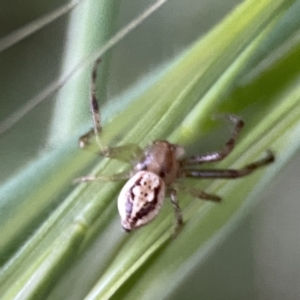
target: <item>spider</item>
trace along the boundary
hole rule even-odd
[[[210,179],[214,178],[229,179],[239,178],[250,174],[257,169],[273,162],[275,158],[273,153],[268,149],[265,157],[247,165],[240,169],[203,169],[195,168],[196,165],[200,165],[207,162],[216,162],[222,160],[229,155],[234,148],[236,140],[244,124],[242,120],[239,116],[230,114],[226,117],[233,123],[234,127],[232,134],[222,150],[193,156],[184,159],[185,151],[183,147],[169,142],[165,140],[156,140],[151,143],[144,149],[133,144],[117,147],[108,147],[102,144],[100,137],[101,130],[102,130],[99,107],[96,95],[96,87],[97,67],[101,61],[99,58],[94,64],[91,77],[91,88],[90,105],[94,126],[91,130],[79,138],[79,144],[82,149],[88,144],[91,137],[95,135],[102,156],[131,162],[132,170],[108,176],[88,176],[79,178],[74,181],[79,182],[128,180],[121,190],[118,199],[118,208],[123,229],[128,232],[147,224],[153,220],[159,212],[166,196],[170,197],[173,207],[176,221],[175,232],[175,236],[183,224],[183,219],[182,214],[177,197],[177,190],[180,188],[197,198],[220,203],[221,199],[218,195],[209,194],[203,191],[184,186],[177,182],[177,179],[190,177]]]

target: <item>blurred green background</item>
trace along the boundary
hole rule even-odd
[[[161,299],[298,299],[300,294],[300,235],[299,171],[300,166],[299,145],[299,126],[294,125],[290,138],[287,134],[281,143],[286,143],[287,153],[276,153],[279,160],[275,179],[262,190],[260,199],[253,200],[231,217],[229,226],[203,246],[200,263],[186,267],[184,278],[164,295]],[[97,160],[87,153],[82,166],[65,171],[66,175],[63,180],[55,176],[62,159],[70,155],[77,158],[77,137],[91,126],[88,104],[90,65],[87,64],[56,92],[49,95],[13,126],[0,136],[0,217],[2,236],[8,232],[8,228],[24,217],[24,223],[20,222],[14,235],[16,242],[10,243],[9,234],[1,240],[2,288],[8,291],[8,276],[6,272],[14,262],[9,260],[51,215],[74,189],[70,179],[89,173]],[[116,32],[151,5],[155,1],[141,0],[114,1],[82,0],[73,11],[66,13],[33,33],[12,45],[6,46],[15,39],[14,31],[23,29],[31,22],[67,5],[68,1],[2,1],[0,8],[0,120],[0,130],[5,121],[80,61],[102,45]],[[153,84],[182,54],[208,33],[239,4],[247,1],[170,0],[109,52],[105,55],[99,78],[99,92],[103,106],[103,118],[105,125],[119,113],[126,110],[138,95],[149,88],[157,88]],[[288,10],[273,17],[277,24],[258,47],[252,59],[216,105],[221,109],[231,107],[233,112],[239,112],[240,101],[244,101],[242,115],[246,122],[245,134],[265,117],[271,119],[268,111],[260,110],[259,101],[266,102],[273,96],[285,98],[289,91],[296,90],[299,80],[300,36],[299,25],[300,1],[285,1]],[[43,295],[41,299],[83,299],[100,277],[96,270],[88,271],[83,259],[72,274],[72,268],[66,267],[66,274],[60,279],[55,280],[45,294],[21,293],[22,299],[39,299],[39,295]],[[204,137],[198,141],[184,140],[192,153],[201,145],[202,152],[218,149],[226,139],[228,129],[205,128]],[[39,191],[41,198],[37,214],[22,202],[32,190],[41,188],[45,181],[57,182],[59,188],[46,190],[54,200],[43,204],[43,190]],[[89,249],[89,262],[98,255],[108,233],[104,231],[94,236]],[[89,287],[73,286],[81,280],[78,270],[84,270],[84,282],[89,282]],[[145,290],[143,299],[153,299],[155,287],[149,285],[149,290]],[[118,237],[122,234],[117,220],[109,227]],[[23,183],[27,183],[26,178],[33,178],[31,187],[24,191]],[[138,281],[133,275],[127,292],[134,291],[134,280]],[[44,160],[49,162],[47,172],[40,171]],[[257,97],[254,105],[248,97]],[[103,261],[103,266],[108,266],[112,261]],[[7,299],[14,299],[13,294],[7,294]],[[227,99],[235,99],[227,106]],[[107,212],[107,218],[116,214]],[[88,299],[96,299],[90,294]],[[122,295],[122,290],[115,299]]]

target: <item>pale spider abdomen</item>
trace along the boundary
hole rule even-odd
[[[139,171],[134,176],[129,179],[120,192],[118,199],[118,208],[121,219],[122,227],[127,231],[137,228],[148,223],[154,219],[158,213],[165,197],[165,185],[162,179],[154,173],[147,171]]]

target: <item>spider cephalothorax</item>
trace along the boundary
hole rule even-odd
[[[234,125],[234,129],[230,138],[225,145],[222,150],[184,158],[184,148],[178,145],[169,142],[165,140],[155,140],[144,149],[140,149],[137,145],[127,145],[114,148],[103,146],[98,135],[101,131],[100,114],[95,92],[96,70],[100,60],[97,60],[94,66],[92,74],[91,97],[90,104],[94,122],[94,128],[80,138],[80,146],[84,147],[93,133],[95,133],[100,149],[102,156],[124,160],[125,157],[139,157],[138,161],[133,161],[131,171],[107,176],[88,176],[77,179],[77,182],[81,182],[103,180],[128,180],[123,187],[118,198],[118,208],[121,219],[122,226],[127,232],[146,224],[153,220],[159,212],[164,200],[166,196],[170,198],[173,206],[176,219],[176,233],[183,223],[182,214],[177,199],[177,186],[176,182],[178,178],[190,177],[195,178],[215,178],[232,179],[242,177],[251,173],[255,170],[274,161],[274,156],[272,152],[268,151],[265,157],[242,168],[237,170],[233,169],[201,169],[197,166],[207,162],[215,162],[223,159],[230,154],[234,147],[236,139],[244,124],[240,117],[230,114],[226,116]],[[222,199],[219,196],[205,193],[204,191],[185,187],[184,189],[195,197],[207,200],[218,202]],[[127,153],[133,151],[132,155]]]
[[[180,166],[181,164],[179,160],[183,157],[185,151],[182,147],[168,142],[164,140],[156,140],[149,145],[144,151],[144,155],[141,160],[134,168],[137,171],[145,170],[154,173],[162,179],[166,185],[171,184],[179,176]]]

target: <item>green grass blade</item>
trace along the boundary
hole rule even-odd
[[[271,147],[279,157],[277,164],[243,180],[227,182],[222,181],[191,183],[223,196],[226,200],[225,204],[217,206],[181,195],[180,200],[186,222],[185,228],[176,240],[171,240],[173,216],[170,207],[165,205],[159,217],[150,225],[129,235],[122,233],[119,228],[115,199],[122,183],[100,183],[80,185],[63,200],[63,196],[71,187],[63,188],[85,168],[92,163],[93,157],[76,149],[75,142],[76,137],[64,143],[61,148],[40,158],[18,178],[5,186],[7,214],[1,220],[1,228],[5,228],[1,244],[1,255],[3,267],[0,274],[0,292],[4,299],[16,298],[35,299],[50,294],[49,299],[55,299],[55,291],[51,294],[52,287],[75,280],[72,276],[81,275],[80,285],[72,287],[88,299],[149,299],[174,297],[173,293],[194,265],[203,259],[206,253],[220,241],[220,236],[242,206],[244,199],[250,202],[298,147],[298,142],[292,148],[288,139],[297,135],[299,115],[298,90],[291,80],[289,87],[282,85],[280,97],[274,93],[267,100],[251,99],[251,103],[244,101],[247,95],[240,98],[233,94],[231,99],[224,98],[237,83],[237,77],[243,75],[250,67],[257,50],[270,31],[293,1],[264,1],[250,0],[244,2],[202,40],[197,42],[174,62],[163,68],[148,87],[105,127],[104,139],[111,145],[119,143],[134,142],[144,145],[156,138],[168,138],[172,141],[193,146],[199,138],[204,139],[204,134],[211,133],[216,126],[209,118],[216,112],[237,112],[247,117],[247,127],[234,155],[219,166],[238,167],[263,155],[264,150]],[[94,167],[93,173],[109,173],[121,171],[126,167],[118,162],[103,160]],[[258,88],[254,80],[248,87],[251,94]],[[22,178],[22,195],[14,190]],[[92,250],[97,236],[100,242],[95,255]],[[276,73],[280,74],[283,67],[278,63]],[[22,196],[22,205],[16,209],[18,200]],[[257,116],[252,112],[258,110]]]

